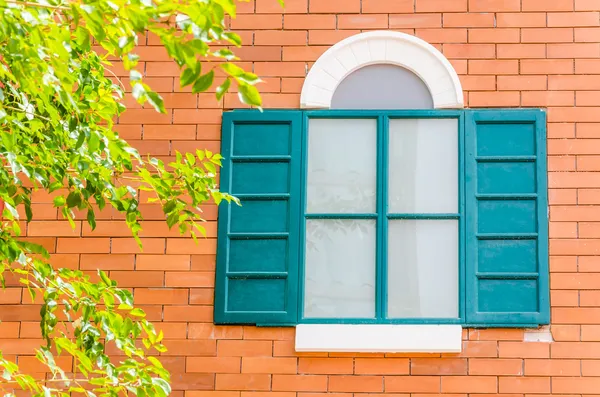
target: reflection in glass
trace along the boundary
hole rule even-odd
[[[306,243],[304,316],[308,318],[373,318],[375,314],[375,272],[376,250],[376,224],[374,220],[307,220],[306,225]]]
[[[391,119],[389,127],[389,188],[388,199],[389,213],[458,213],[458,123],[456,119]]]
[[[458,318],[458,220],[390,220],[388,228],[388,318]]]
[[[377,152],[377,123],[375,119],[310,119],[308,133],[307,213],[374,213],[376,208],[376,196],[377,174],[376,170]]]

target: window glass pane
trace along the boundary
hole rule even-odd
[[[377,150],[377,122],[373,119],[309,119],[308,141],[307,213],[374,213],[376,208],[376,192],[377,176],[376,172]]]
[[[458,123],[456,119],[392,119],[389,126],[389,181],[388,208],[390,213],[458,213]]]
[[[305,289],[304,316],[308,318],[373,318],[375,314],[375,272],[376,250],[376,222],[372,220],[307,220],[306,226]]]
[[[458,220],[390,220],[389,224],[388,243],[388,318],[458,318]]]
[[[433,109],[433,100],[431,94],[427,86],[416,74],[402,67],[390,64],[376,64],[363,67],[349,74],[336,88],[331,101],[331,109]]]

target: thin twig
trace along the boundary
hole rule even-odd
[[[36,114],[32,112],[14,107],[5,105],[4,108],[13,110],[21,112],[32,115],[35,117],[36,117],[40,118],[49,122],[52,122],[52,120],[43,116]]]
[[[118,76],[111,70],[107,68],[104,69],[107,71],[115,77],[115,78],[120,84],[124,91],[126,91],[126,88],[124,84]]]

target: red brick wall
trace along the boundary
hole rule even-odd
[[[295,354],[293,345],[294,329],[212,326],[212,311],[215,257],[216,207],[206,206],[208,238],[197,244],[166,229],[157,207],[146,204],[143,237],[145,252],[140,253],[123,222],[109,212],[101,215],[94,233],[81,221],[75,231],[58,217],[50,196],[42,192],[34,195],[35,220],[27,228],[28,238],[45,245],[56,264],[93,272],[97,267],[108,271],[123,287],[134,288],[135,301],[164,329],[169,350],[163,360],[173,373],[174,397],[318,397],[324,393],[335,393],[333,397],[352,397],[350,393],[389,393],[403,396],[422,397],[441,393],[458,397],[500,394],[507,396],[600,394],[600,260],[593,256],[600,252],[600,4],[600,0],[314,0],[288,0],[285,14],[274,0],[257,0],[239,5],[240,16],[231,25],[241,33],[245,46],[237,52],[247,66],[266,79],[261,89],[266,107],[298,107],[300,90],[308,67],[331,45],[344,38],[368,29],[394,29],[419,36],[437,47],[448,57],[460,75],[468,107],[547,107],[550,203],[550,259],[553,344],[523,342],[523,330],[465,330],[462,354],[388,354]],[[218,151],[222,110],[239,106],[234,93],[217,103],[212,94],[193,95],[179,88],[177,70],[155,38],[149,37],[140,52],[147,81],[164,96],[168,110],[166,116],[131,105],[117,127],[123,136],[144,153],[165,157],[198,147]],[[29,355],[41,342],[37,323],[39,307],[17,288],[9,288],[0,295],[0,347],[8,357],[18,355],[23,370],[36,373],[42,370]],[[117,74],[125,75],[116,64]]]

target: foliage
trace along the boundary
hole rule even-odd
[[[80,271],[52,266],[44,248],[20,238],[22,217],[28,222],[33,218],[32,193],[43,189],[54,197],[54,205],[73,226],[75,219],[86,219],[92,229],[96,224],[96,213],[107,207],[122,213],[136,240],[141,229],[140,190],[150,192],[151,200],[162,207],[167,224],[195,238],[203,233],[201,203],[236,199],[218,191],[215,176],[222,157],[208,151],[180,154],[169,165],[158,159],[144,159],[113,130],[114,122],[124,110],[125,85],[112,73],[110,60],[117,61],[128,71],[131,93],[140,104],[165,112],[162,98],[145,83],[135,50],[147,33],[157,37],[181,71],[180,86],[191,86],[194,93],[208,90],[216,83],[217,69],[224,79],[216,86],[216,98],[220,99],[235,84],[244,103],[260,107],[260,97],[255,85],[260,79],[234,64],[235,57],[230,48],[241,45],[239,36],[227,30],[225,22],[237,12],[234,0],[0,0],[0,163],[0,201],[5,202],[0,233],[0,274],[3,281],[25,286],[36,302],[41,302],[41,331],[46,343],[36,351],[37,358],[49,368],[51,379],[40,380],[21,372],[15,364],[0,356],[1,375],[0,386],[6,394],[20,389],[33,396],[65,396],[76,394],[91,396],[113,396],[131,394],[138,396],[165,396],[170,393],[169,374],[155,357],[165,350],[161,335],[146,319],[143,311],[134,307],[131,292],[121,289],[100,270],[97,283]],[[73,357],[76,374],[66,373],[55,361],[58,354]],[[108,357],[111,350],[120,358]]]

